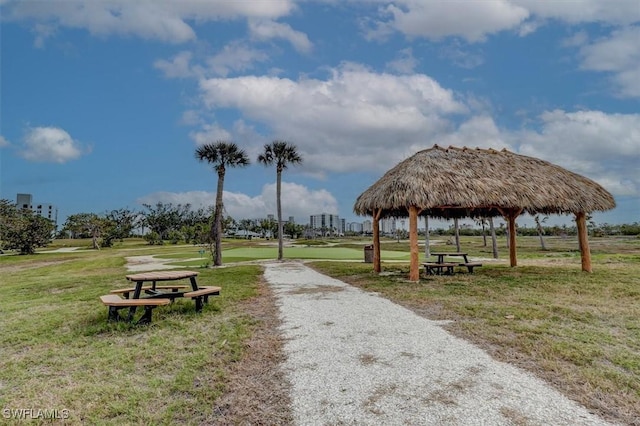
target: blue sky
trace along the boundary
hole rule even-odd
[[[333,213],[352,221],[363,221],[351,212],[356,197],[399,161],[434,144],[502,149],[545,159],[597,181],[616,197],[617,209],[594,215],[596,222],[625,223],[640,221],[640,3],[636,0],[540,1],[536,0],[398,1],[366,0],[183,1],[77,0],[24,1],[0,0],[1,72],[0,197],[15,201],[16,193],[33,193],[34,202],[56,204],[62,223],[68,214],[125,208],[141,209],[143,203],[168,202],[213,205],[216,177],[211,168],[194,160],[197,145],[218,140],[234,141],[247,151],[254,164],[247,168],[228,171],[225,183],[225,208],[235,219],[263,217],[275,213],[275,170],[254,163],[264,143],[281,138],[297,145],[305,163],[287,170],[283,178],[283,214],[306,224],[309,214]]]

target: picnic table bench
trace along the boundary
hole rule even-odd
[[[210,287],[200,287],[198,290],[184,293],[183,297],[188,297],[194,299],[196,306],[196,312],[201,312],[203,305],[208,303],[208,297],[211,295],[219,295],[221,288],[212,286]]]
[[[179,290],[189,288],[185,285],[171,285],[155,286],[155,288],[149,285],[147,286],[143,286],[141,290],[147,292],[145,291],[151,290],[152,292],[156,290],[170,290],[173,292],[178,292]],[[130,288],[117,289],[109,291],[112,294],[122,294],[125,299],[129,299],[129,294],[135,292],[135,287]]]
[[[171,300],[162,298],[148,299],[124,299],[115,294],[109,294],[100,297],[103,304],[108,306],[108,321],[125,321],[132,322],[135,309],[130,309],[129,314],[126,318],[120,315],[119,310],[125,308],[134,308],[140,306],[145,308],[145,312],[137,322],[139,324],[146,324],[151,323],[152,317],[152,310],[157,306],[170,304]]]

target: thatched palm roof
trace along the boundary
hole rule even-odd
[[[367,216],[382,208],[381,217],[407,217],[407,206],[413,205],[422,210],[422,214],[440,217],[463,217],[496,216],[506,209],[520,209],[531,214],[572,213],[610,210],[616,206],[611,194],[594,181],[546,161],[510,152],[506,150],[498,151],[491,149],[445,148],[435,145],[431,148],[421,151],[398,164],[359,196],[354,206],[354,213]]]

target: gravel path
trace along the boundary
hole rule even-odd
[[[266,263],[265,277],[276,293],[283,323],[282,330],[287,341],[285,347],[287,359],[283,367],[291,383],[294,419],[297,425],[333,425],[338,424],[383,425],[603,425],[608,424],[530,374],[505,363],[495,361],[479,348],[442,330],[440,322],[428,320],[388,300],[318,273],[300,263]]]

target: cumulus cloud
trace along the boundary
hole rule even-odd
[[[48,1],[42,2],[9,0],[3,6],[3,18],[11,20],[31,20],[46,25],[34,28],[37,35],[37,42],[41,43],[55,32],[55,27],[65,27],[86,30],[96,36],[123,35],[131,35],[147,39],[153,39],[173,43],[182,43],[196,38],[195,30],[188,22],[205,22],[249,17],[254,18],[276,19],[289,14],[295,7],[294,0],[275,0],[254,2],[242,1],[209,1],[189,0],[177,1],[167,0],[147,1],[114,0],[106,1],[84,0]]]
[[[477,42],[484,41],[487,35],[501,31],[516,28],[530,16],[527,9],[506,0],[459,2],[445,2],[437,0],[405,0],[388,4],[383,10],[383,16],[374,31],[380,32],[382,28],[388,27],[412,37],[423,37],[436,40],[451,36],[459,36],[470,42]]]
[[[554,19],[561,20],[573,24],[589,22],[599,22],[617,25],[623,25],[636,22],[640,19],[640,9],[636,0],[609,0],[605,2],[598,0],[556,1],[522,0],[512,0],[511,3],[526,9],[531,13],[541,18]]]
[[[194,131],[189,134],[191,138],[195,141],[197,145],[201,145],[209,143],[213,143],[220,140],[230,140],[232,137],[231,133],[226,130],[218,125],[216,122],[212,124],[204,124],[199,131]]]
[[[294,216],[297,223],[307,223],[310,215],[324,212],[328,213],[337,214],[338,210],[338,203],[334,196],[326,189],[312,190],[302,185],[282,181],[282,201],[283,217]],[[239,193],[224,191],[223,198],[226,213],[235,219],[241,219],[245,218],[254,219],[264,218],[269,214],[276,214],[276,184],[265,184],[260,194],[255,196]],[[138,204],[154,204],[158,202],[178,204],[190,204],[195,208],[212,206],[215,201],[215,193],[202,191],[192,191],[183,193],[157,192],[137,199]]]
[[[37,127],[29,130],[24,138],[20,155],[28,161],[43,162],[65,163],[78,158],[83,154],[83,148],[81,144],[73,139],[65,130],[54,127]]]
[[[185,78],[197,76],[198,74],[191,66],[192,53],[188,51],[184,51],[177,54],[169,60],[161,59],[155,61],[153,66],[163,72],[166,78]]]
[[[377,74],[354,64],[346,64],[333,70],[327,80],[301,78],[297,81],[285,78],[247,76],[223,79],[205,79],[200,81],[200,87],[205,105],[211,109],[228,108],[241,110],[244,118],[269,126],[273,134],[296,143],[310,160],[305,166],[310,172],[319,171],[369,170],[372,164],[381,163],[380,168],[404,157],[409,146],[417,140],[428,141],[430,136],[441,132],[450,126],[447,116],[467,112],[466,106],[457,100],[452,92],[441,87],[436,81],[425,75],[419,74],[404,76]],[[393,152],[389,152],[390,145],[394,147]]]
[[[384,171],[421,149],[429,148],[432,144],[504,149],[542,158],[599,181],[617,195],[640,194],[637,166],[640,161],[640,114],[610,114],[600,111],[548,111],[534,119],[528,119],[524,130],[514,131],[499,127],[487,107],[473,98],[461,97],[442,87],[434,80],[423,74],[404,75],[378,74],[355,64],[344,64],[332,71],[325,80],[304,78],[294,80],[285,78],[248,76],[223,79],[204,79],[200,81],[201,96],[206,106],[212,110],[229,109],[237,111],[242,117],[245,129],[247,122],[263,129],[260,133],[295,142],[305,160],[304,172],[319,178],[331,173]]]
[[[417,66],[419,61],[413,56],[412,48],[401,49],[396,59],[387,63],[386,66],[389,70],[402,74],[412,74]]]
[[[241,42],[234,42],[227,45],[219,52],[213,56],[207,59],[208,69],[212,71],[215,75],[226,77],[231,72],[245,71],[253,68],[254,64],[258,62],[266,62],[270,57],[264,52],[249,46],[245,43]]]
[[[5,138],[3,137],[5,136],[0,135],[0,148],[5,147],[10,145],[9,141]]]
[[[637,166],[640,162],[640,114],[609,114],[599,111],[589,111],[567,112],[560,109],[543,113],[539,118],[540,131],[524,131],[510,136],[520,142],[519,153],[544,159],[596,180],[616,195],[640,195],[640,177]]]
[[[586,70],[608,72],[612,74],[612,80],[619,95],[625,97],[640,97],[640,26],[632,26],[613,31],[609,36],[585,45],[580,49],[580,55],[582,59],[581,67]]]
[[[249,20],[249,31],[253,38],[260,40],[283,39],[287,41],[298,51],[302,53],[309,53],[312,49],[313,46],[306,34],[293,29],[287,24],[280,23],[269,20]]]

